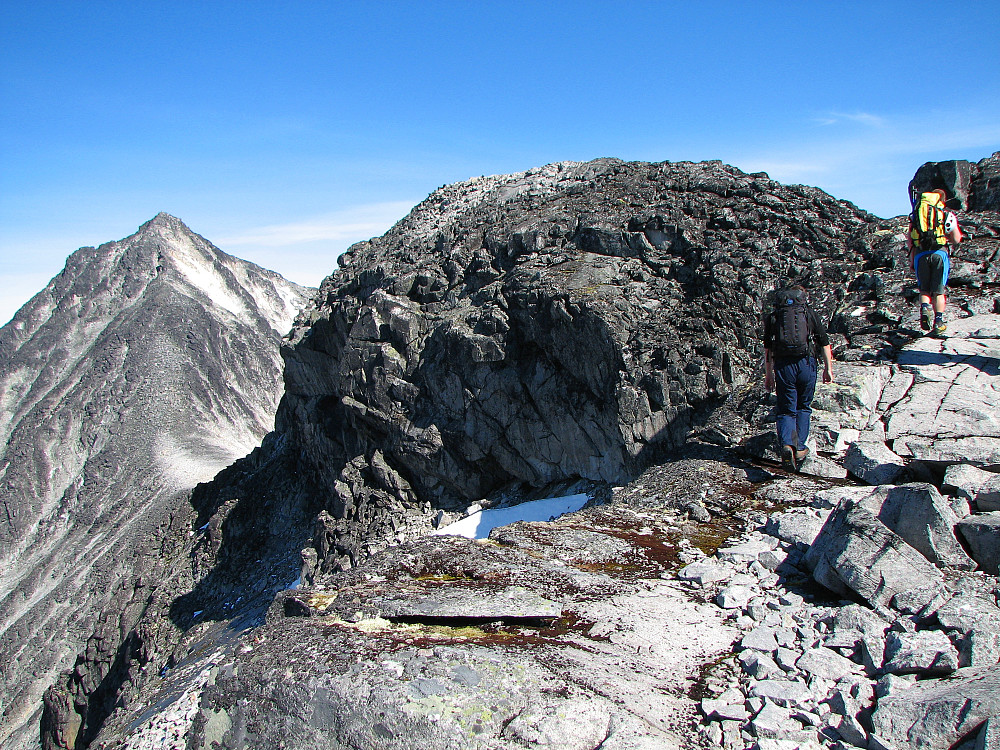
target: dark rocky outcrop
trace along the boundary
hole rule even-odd
[[[80,652],[86,667],[70,677],[70,692],[51,697],[63,709],[59,734],[65,739],[94,730],[115,702],[105,680],[125,654],[144,657],[134,630],[152,602],[164,599],[164,581],[189,569],[174,566],[178,553],[184,561],[193,516],[187,499],[190,490],[250,451],[271,428],[281,390],[279,344],[308,291],[270,272],[225,254],[171,216],[160,214],[127,239],[72,253],[64,270],[0,329],[0,520],[0,648],[5,686],[0,740],[5,748],[36,745],[42,693]]]
[[[315,535],[322,571],[347,567],[366,551],[398,537],[408,518],[418,525],[431,508],[458,509],[500,490],[583,479],[622,484],[704,425],[730,396],[744,389],[761,356],[755,325],[774,285],[793,279],[805,282],[826,318],[839,308],[838,291],[870,262],[875,218],[812,187],[788,186],[714,162],[645,164],[606,159],[584,164],[557,164],[516,175],[482,178],[439,189],[383,237],[351,247],[301,320],[286,351],[286,394],[278,417],[275,450],[293,456],[303,495],[315,498],[309,521],[322,511]],[[259,548],[272,525],[254,500],[256,526],[224,539],[219,557],[241,566],[240,550]],[[205,498],[206,519],[225,500]]]
[[[942,188],[947,191],[949,198],[948,206],[954,210],[979,212],[988,211],[1000,211],[1000,151],[974,164],[964,160],[957,160],[926,163],[919,168],[909,186],[911,194]]]

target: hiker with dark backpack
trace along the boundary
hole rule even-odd
[[[944,318],[946,303],[945,293],[950,267],[949,244],[959,244],[963,238],[954,213],[946,210],[946,192],[940,189],[911,195],[913,210],[910,216],[908,239],[909,259],[916,275],[919,293],[921,328],[935,336],[942,336],[947,328]]]
[[[815,312],[809,307],[803,287],[795,286],[775,293],[774,309],[764,317],[765,387],[769,392],[776,387],[776,427],[782,464],[796,471],[809,454],[807,445],[817,374],[817,348],[823,359],[823,382],[830,383],[833,379],[833,365],[832,352],[826,328]]]

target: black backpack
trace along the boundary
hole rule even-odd
[[[784,358],[801,358],[810,354],[807,308],[803,293],[798,289],[778,291],[775,298],[775,307],[774,356]]]

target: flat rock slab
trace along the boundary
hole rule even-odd
[[[985,465],[1000,465],[1000,415],[995,408],[1000,392],[1000,344],[992,335],[1000,316],[991,315],[951,321],[948,328],[955,333],[944,340],[924,337],[908,345],[900,352],[897,360],[901,369],[913,375],[913,382],[904,395],[891,405],[886,416],[887,436],[897,454],[930,461],[955,462],[965,461]]]
[[[872,717],[873,732],[894,747],[921,750],[946,750],[990,718],[1000,716],[1000,666],[962,668],[946,678],[919,681],[912,688],[881,698]]]
[[[486,597],[482,587],[464,586],[440,586],[415,596],[409,592],[402,592],[398,598],[391,596],[375,598],[368,603],[384,618],[394,620],[404,619],[487,620],[524,620],[555,619],[561,615],[562,606],[522,587],[513,587],[490,591]]]

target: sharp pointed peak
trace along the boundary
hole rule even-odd
[[[190,232],[190,230],[181,220],[174,216],[165,212],[160,212],[155,216],[140,227],[140,232],[149,229],[167,228],[175,230],[181,228]]]

